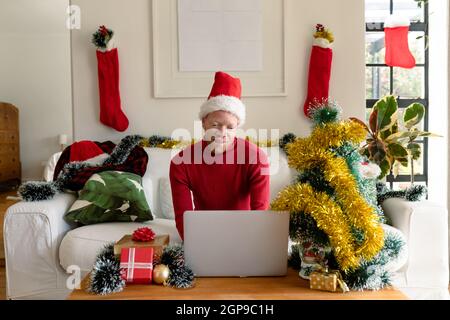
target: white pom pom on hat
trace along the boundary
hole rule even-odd
[[[239,121],[239,128],[245,123],[246,115],[246,110],[245,106],[241,100],[241,95],[242,89],[240,79],[232,76],[224,72],[218,71],[215,75],[214,83],[210,94],[206,102],[203,103],[200,109],[199,118],[202,119],[210,113],[217,111],[226,111],[231,113],[237,117]]]

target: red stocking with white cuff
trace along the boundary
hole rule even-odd
[[[329,98],[329,84],[331,76],[332,58],[333,60],[333,52],[331,48],[331,44],[333,40],[331,32],[319,23],[316,27],[314,43],[312,48],[309,67],[308,84],[307,96],[303,108],[304,113],[307,117],[311,117],[309,113],[315,102],[320,102]]]
[[[416,65],[416,61],[409,48],[408,40],[409,28],[410,23],[409,19],[393,15],[391,15],[386,19],[384,27],[385,33],[385,49],[386,47],[385,61],[386,65],[393,67],[412,68]]]

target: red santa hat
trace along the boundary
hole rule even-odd
[[[210,113],[217,111],[226,111],[231,113],[237,117],[239,121],[239,127],[245,123],[246,114],[245,107],[241,100],[241,83],[239,78],[235,78],[226,73],[218,71],[215,75],[215,80],[210,94],[206,102],[204,102],[200,109],[199,118],[202,119]]]
[[[96,143],[92,141],[84,140],[85,141],[74,142],[70,147],[70,162],[75,162],[73,161],[82,162],[88,160],[93,159],[101,155],[104,155],[105,153]]]

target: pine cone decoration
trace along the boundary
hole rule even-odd
[[[319,32],[323,32],[325,29],[323,25],[321,24],[317,24],[316,27],[316,31]]]
[[[132,237],[132,241],[146,242],[154,240],[156,235],[151,228],[145,227],[141,228],[139,228],[133,232]]]

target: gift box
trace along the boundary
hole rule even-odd
[[[159,263],[160,257],[162,253],[164,248],[169,244],[169,235],[165,234],[166,235],[157,235],[154,240],[149,241],[145,242],[133,241],[132,239],[132,235],[126,235],[119,240],[114,246],[114,253],[116,256],[120,255],[123,248],[153,248],[154,255],[153,260],[154,263]]]
[[[349,290],[347,286],[343,280],[339,271],[335,270],[328,271],[326,268],[321,270],[315,271],[310,274],[310,288],[312,289],[325,291],[336,292],[348,292]]]
[[[133,284],[152,284],[153,264],[153,256],[154,252],[153,248],[123,248],[121,251],[120,265],[122,278],[128,283]]]

